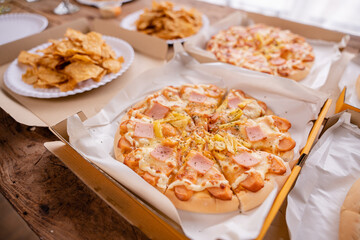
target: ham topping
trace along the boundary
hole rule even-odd
[[[149,123],[147,123],[137,122],[135,125],[134,135],[133,135],[134,137],[147,138],[154,138],[154,133],[153,124]]]
[[[262,140],[266,138],[266,136],[265,134],[260,127],[260,126],[256,125],[258,126],[245,127],[246,133],[248,137],[248,139],[252,142]]]
[[[152,107],[145,112],[145,116],[146,115],[156,120],[159,119],[164,118],[169,111],[169,108],[161,104],[155,102]]]
[[[237,108],[239,103],[241,102],[241,99],[238,97],[232,97],[234,98],[229,98],[228,101],[228,106],[231,108]]]
[[[187,164],[192,168],[198,172],[202,174],[204,174],[215,164],[211,160],[198,153],[197,153],[188,160]]]
[[[151,150],[150,156],[159,161],[163,161],[163,162],[168,159],[171,155],[173,151],[173,149],[169,147],[161,145],[158,145],[152,152]]]
[[[239,154],[238,154],[232,157],[235,162],[242,166],[246,168],[250,168],[256,165],[260,162],[258,159],[253,157],[250,153],[244,152]]]
[[[204,95],[200,94],[196,92],[191,92],[189,97],[189,101],[198,103],[202,103],[208,98]]]

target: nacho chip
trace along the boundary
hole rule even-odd
[[[37,75],[35,71],[36,70],[32,68],[28,68],[26,72],[22,76],[23,81],[28,84],[32,84],[36,83],[38,79]]]
[[[118,72],[121,68],[122,65],[121,62],[115,59],[109,59],[105,60],[102,64],[102,67],[108,70],[109,72],[114,73]]]
[[[81,62],[91,63],[95,63],[97,62],[88,56],[88,55],[76,54],[74,55],[68,59],[70,62],[83,61]]]
[[[84,41],[86,37],[82,32],[69,28],[68,28],[65,34],[65,37],[69,38],[71,41],[76,42],[76,41],[80,42]]]
[[[95,32],[91,32],[87,34],[86,33],[86,37],[82,43],[83,48],[86,53],[93,55],[101,56],[102,51],[101,47],[104,42],[104,41],[101,34]]]
[[[38,68],[37,75],[39,79],[40,80],[46,82],[50,85],[53,85],[57,83],[63,82],[67,80],[67,76],[66,75],[48,68],[41,66]]]
[[[40,58],[42,56],[40,56],[36,54],[30,53],[25,51],[21,51],[18,57],[18,62],[23,64],[27,64],[32,66],[35,67],[37,62]]]
[[[78,83],[74,80],[73,79],[69,79],[68,81],[62,83],[56,84],[56,88],[57,87],[63,92],[70,91],[74,89]]]
[[[73,62],[65,67],[64,72],[65,73],[71,78],[75,80],[76,82],[80,82],[91,78],[96,78],[103,70],[104,69],[92,63],[80,62]]]
[[[104,75],[105,76],[107,74],[107,70],[104,69],[97,77],[96,77],[92,79],[96,82],[100,82]]]

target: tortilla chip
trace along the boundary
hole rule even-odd
[[[135,24],[136,24],[137,30],[143,33],[156,36],[167,40],[174,39],[183,38],[188,37],[198,32],[202,26],[202,14],[195,9],[185,10],[186,9],[175,10],[173,9],[174,5],[170,2],[164,2],[158,3],[153,1],[152,5],[152,9],[145,9],[143,14],[141,14]]]
[[[30,65],[34,67],[36,67],[37,61],[42,57],[36,54],[30,53],[25,51],[21,51],[18,57],[18,62],[24,64]]]
[[[103,70],[103,68],[91,63],[81,62],[73,62],[65,67],[64,72],[66,74],[77,82],[79,82],[92,78],[96,78]]]
[[[62,83],[56,84],[56,88],[57,86],[60,90],[60,91],[64,92],[73,90],[76,86],[78,82],[77,83],[74,79],[70,79],[67,81]]]
[[[69,38],[70,40],[75,41],[81,42],[85,40],[86,36],[82,32],[69,28],[68,28],[65,34],[65,37]]]
[[[104,69],[96,78],[94,78],[92,79],[96,82],[100,82],[105,75],[107,74],[107,70]]]
[[[54,85],[54,84],[66,81],[68,77],[66,75],[48,68],[41,66],[38,69],[37,74],[38,78],[42,81],[46,82],[50,85]]]
[[[95,61],[88,56],[89,55],[76,54],[74,55],[68,59],[71,62],[82,61],[88,63],[96,63],[96,61]]]
[[[36,74],[36,70],[33,68],[28,68],[26,72],[22,75],[22,79],[25,83],[29,84],[33,84],[37,82],[38,78]]]
[[[121,68],[122,64],[118,60],[112,59],[108,59],[104,61],[103,60],[102,67],[106,69],[110,72],[114,73],[118,72]]]
[[[102,51],[101,48],[101,47],[104,42],[104,41],[101,34],[95,32],[91,32],[87,34],[86,33],[86,37],[82,43],[83,48],[84,50],[87,54],[101,56]]]

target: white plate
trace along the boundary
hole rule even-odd
[[[14,13],[10,14],[0,15],[0,45],[11,42],[42,31],[46,28],[48,24],[48,19],[40,15],[27,13]]]
[[[134,51],[132,47],[126,42],[120,39],[108,36],[103,36],[103,38],[106,42],[115,52],[117,57],[124,56],[124,62],[120,71],[116,73],[111,73],[104,76],[100,82],[96,82],[91,79],[86,80],[79,83],[73,90],[65,92],[61,92],[58,88],[48,88],[50,89],[34,88],[33,86],[22,81],[22,74],[25,73],[28,66],[18,63],[17,59],[12,62],[6,71],[4,75],[4,82],[7,87],[14,92],[20,95],[38,98],[55,98],[62,97],[84,92],[98,87],[104,85],[109,82],[121,75],[129,68],[134,59]],[[34,53],[38,50],[47,48],[51,43],[46,43],[29,50],[29,52]]]
[[[139,19],[140,15],[145,11],[142,10],[140,10],[128,15],[120,22],[120,26],[123,28],[134,31],[136,31],[136,26],[135,24],[138,19]],[[197,33],[191,36],[184,38],[177,39],[171,40],[167,40],[165,41],[169,44],[173,44],[176,42],[183,42],[199,33],[201,31],[209,26],[209,20],[206,15],[202,14],[202,21],[203,25],[202,26]]]
[[[120,6],[124,3],[130,2],[134,0],[98,0],[100,1],[92,0],[76,0],[77,2],[85,5],[94,6],[98,8],[102,7],[103,6],[110,5],[114,6],[114,5],[118,4],[118,6]]]

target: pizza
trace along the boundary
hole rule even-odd
[[[293,161],[293,151],[295,144],[288,131],[291,126],[289,121],[274,114],[265,103],[250,96],[238,89],[226,90],[211,84],[198,85],[186,84],[181,86],[168,86],[148,96],[143,100],[130,108],[121,120],[114,139],[114,152],[115,158],[129,167],[151,185],[167,196],[178,209],[195,212],[206,213],[221,213],[234,211],[239,209],[244,212],[248,211],[262,204],[275,187],[279,190],[290,173]]]
[[[246,27],[240,26],[233,26],[214,35],[207,43],[206,50],[212,52],[219,61],[231,64],[248,69],[261,72],[292,79],[298,81],[304,79],[308,74],[314,62],[315,58],[311,45],[306,42],[305,38],[286,30],[261,24],[257,24]]]

